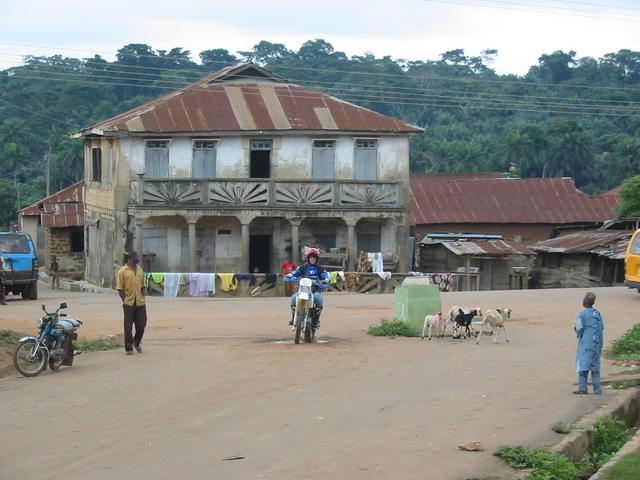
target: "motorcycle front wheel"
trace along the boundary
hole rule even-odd
[[[294,326],[295,324],[295,331],[294,342],[295,344],[299,344],[300,342],[302,327],[304,323],[304,319],[305,315],[303,311],[301,309],[300,311],[296,311],[295,321]]]
[[[37,342],[33,339],[28,339],[18,344],[13,356],[14,365],[17,371],[23,375],[23,376],[30,377],[36,376],[46,369],[48,359],[49,359],[48,351],[43,348],[39,348],[32,357],[33,350],[37,346]]]

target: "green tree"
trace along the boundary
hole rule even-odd
[[[617,210],[618,217],[640,217],[640,175],[629,178],[624,181],[618,195],[620,204]]]

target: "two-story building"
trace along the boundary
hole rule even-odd
[[[143,255],[147,269],[160,272],[277,272],[285,258],[300,259],[302,245],[308,244],[348,256],[347,269],[354,269],[359,250],[388,252],[397,258],[397,271],[407,271],[409,218],[409,136],[422,130],[384,115],[295,84],[254,64],[244,64],[224,69],[148,103],[78,132],[84,139],[85,150],[87,281],[112,286],[115,269],[121,265],[126,252],[133,248]]]

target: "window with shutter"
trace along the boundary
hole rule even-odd
[[[365,223],[357,226],[357,248],[358,252],[362,251],[371,252],[380,252],[381,250],[380,226],[378,225]]]
[[[369,139],[357,139],[355,143],[354,156],[354,180],[377,180],[378,165],[377,156],[377,141]]]
[[[102,182],[102,149],[99,147],[91,149],[92,162],[91,179],[94,182]]]
[[[213,140],[194,140],[193,145],[192,172],[192,177],[201,178],[210,178],[216,176],[217,141]]]
[[[165,140],[150,140],[146,142],[145,159],[145,177],[152,178],[169,178],[169,141]]]
[[[326,140],[315,140],[313,145],[312,154],[312,179],[335,179],[335,142]]]

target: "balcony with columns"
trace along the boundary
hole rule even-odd
[[[249,250],[252,222],[259,218],[286,219],[290,225],[291,253],[294,260],[299,260],[300,225],[307,218],[323,219],[342,222],[346,227],[346,246],[349,252],[347,269],[355,270],[357,225],[360,220],[375,220],[392,222],[398,229],[397,253],[404,251],[403,240],[408,234],[407,189],[400,181],[386,181],[326,180],[235,179],[148,179],[140,175],[130,185],[129,213],[136,223],[136,250],[142,251],[143,226],[147,219],[155,217],[183,217],[188,228],[189,266],[191,271],[197,271],[197,246],[196,227],[200,219],[207,217],[230,218],[239,223],[241,251],[241,271],[249,271]]]

